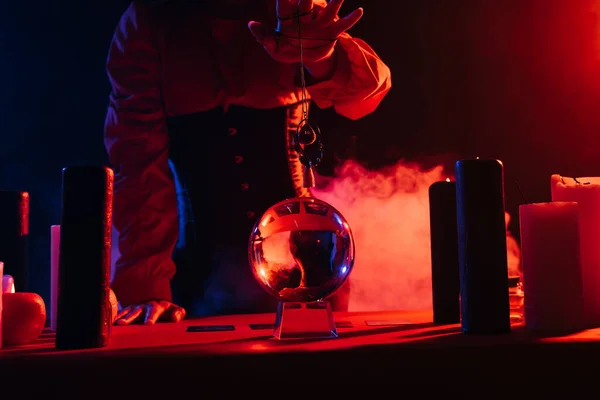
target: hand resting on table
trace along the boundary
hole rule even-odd
[[[121,308],[115,319],[115,324],[120,325],[128,325],[134,323],[153,324],[157,322],[179,322],[185,317],[186,311],[181,307],[167,301],[162,300],[158,301],[149,301],[142,304]]]

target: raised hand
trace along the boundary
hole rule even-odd
[[[332,0],[324,7],[316,6],[312,0],[277,0],[277,15],[278,23],[275,31],[270,31],[264,23],[252,21],[248,24],[250,30],[256,39],[275,60],[284,63],[295,63],[300,61],[299,34],[302,39],[303,58],[306,63],[314,63],[325,59],[333,54],[335,43],[338,37],[356,24],[363,14],[363,9],[359,8],[340,19],[338,15],[344,0]]]

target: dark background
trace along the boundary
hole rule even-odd
[[[345,137],[356,136],[355,156],[373,169],[396,163],[399,159],[416,160],[427,166],[442,162],[452,171],[453,162],[460,157],[494,157],[504,161],[507,209],[514,217],[522,200],[514,182],[518,180],[529,201],[549,201],[549,179],[552,172],[572,176],[600,175],[598,152],[600,120],[600,31],[596,0],[438,0],[370,1],[346,0],[345,13],[359,5],[365,8],[365,17],[351,32],[367,40],[387,63],[393,72],[393,89],[374,114],[354,123],[326,111],[317,114],[322,130],[329,132],[328,149],[342,156],[349,154]],[[29,289],[48,297],[49,226],[60,221],[61,168],[71,164],[106,163],[102,134],[109,87],[104,70],[105,55],[115,26],[128,1],[96,2],[66,0],[39,2],[6,2],[0,15],[0,70],[3,78],[0,93],[0,187],[31,192],[31,280]],[[323,174],[332,173],[331,162],[322,166]],[[517,218],[512,218],[511,230],[518,235]]]

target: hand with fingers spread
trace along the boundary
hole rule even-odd
[[[159,321],[166,322],[180,322],[186,315],[185,309],[167,301],[162,300],[160,301],[149,301],[142,304],[125,307],[120,310],[116,317],[115,324],[120,325],[128,325],[134,323],[153,324]]]
[[[261,22],[252,21],[247,25],[255,38],[275,60],[284,63],[295,63],[300,61],[300,50],[298,45],[299,29],[302,40],[304,62],[308,64],[318,62],[328,58],[334,53],[334,49],[337,38],[357,23],[363,14],[363,9],[359,8],[342,18],[337,17],[344,0],[332,0],[323,8],[316,6],[312,0],[277,0],[277,16],[278,24],[274,32]]]

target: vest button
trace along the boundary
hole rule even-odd
[[[228,131],[228,136],[233,136],[237,133],[237,129],[233,128],[229,128]]]
[[[241,156],[235,156],[235,163],[238,164],[243,163],[241,162],[245,159]]]
[[[254,218],[256,215],[255,213],[251,211],[247,211],[246,214],[247,218],[250,219]]]
[[[240,185],[241,190],[243,191],[247,191],[249,189],[249,185],[248,183],[244,183]]]

